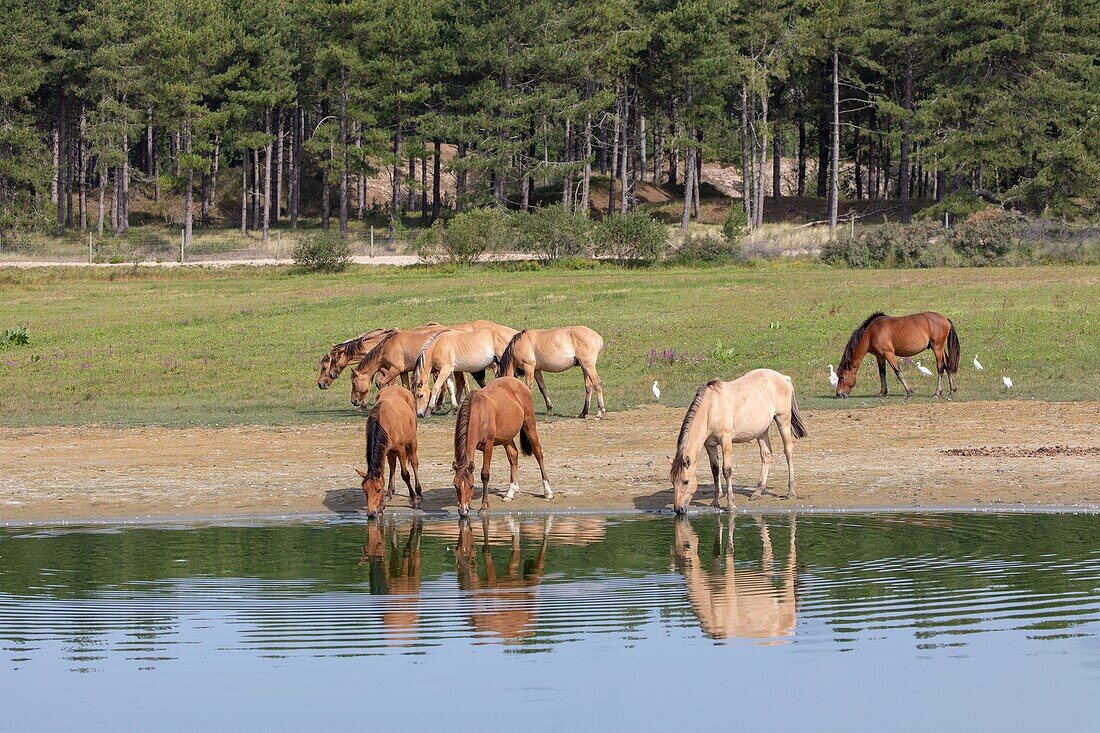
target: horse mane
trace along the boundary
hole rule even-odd
[[[460,468],[466,466],[469,461],[469,457],[467,454],[467,442],[470,418],[470,397],[468,396],[460,405],[457,413],[454,444],[455,450],[455,463]]]
[[[524,328],[517,333],[509,342],[502,354],[499,361],[499,373],[503,375],[514,358],[514,348],[519,338],[525,334],[528,329]]]
[[[339,354],[346,354],[352,352],[360,347],[364,341],[377,335],[384,332],[385,330],[376,328],[352,338],[333,345],[330,350],[329,357],[334,357]]]
[[[356,370],[360,370],[371,360],[380,356],[382,350],[388,342],[399,331],[391,329],[386,334],[371,350],[364,355],[357,365]]]
[[[413,371],[413,388],[415,389],[422,378],[424,368],[426,351],[429,347],[444,331],[438,331],[427,339],[422,346],[418,354]]]
[[[382,474],[385,450],[389,442],[388,436],[381,424],[375,411],[372,411],[368,417],[366,426],[367,448],[368,479],[376,479]]]
[[[697,389],[695,396],[686,413],[678,436],[676,454],[674,458],[670,475],[673,479],[683,470],[683,454],[686,447],[686,439],[698,411],[708,390],[712,388],[716,390],[721,386],[721,380],[715,378]]]
[[[882,312],[875,312],[868,317],[852,334],[846,346],[842,358],[838,367],[838,372],[850,368],[856,347],[864,335],[866,330],[877,318],[887,315]]]

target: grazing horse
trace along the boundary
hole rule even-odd
[[[501,356],[515,332],[510,329],[503,331],[496,329],[478,329],[466,332],[451,330],[438,332],[425,341],[415,363],[412,378],[412,390],[416,398],[418,415],[423,417],[431,413],[431,405],[439,401],[445,383],[456,373],[484,374],[486,369],[499,363]],[[434,389],[429,389],[429,374],[436,374]],[[483,387],[484,378],[475,377]]]
[[[855,384],[858,370],[863,359],[870,352],[877,358],[881,387],[879,397],[887,396],[886,364],[888,363],[901,383],[908,398],[913,392],[902,375],[897,357],[911,357],[927,349],[933,350],[937,362],[938,382],[934,396],[939,397],[942,393],[944,373],[947,372],[950,384],[949,396],[957,391],[956,376],[960,361],[960,343],[953,322],[939,313],[925,312],[894,318],[877,311],[866,319],[851,335],[839,365],[836,392],[838,398],[847,398]]]
[[[797,620],[796,567],[796,519],[793,513],[790,518],[788,555],[782,570],[774,571],[775,556],[769,529],[762,516],[754,518],[763,544],[759,570],[735,565],[733,539],[735,516],[731,514],[727,517],[728,533],[724,543],[722,520],[718,519],[717,532],[709,562],[700,559],[700,539],[688,519],[681,517],[675,523],[673,554],[675,566],[684,576],[688,598],[704,632],[712,639],[744,638],[757,639],[776,639],[794,634]]]
[[[396,462],[400,461],[402,479],[408,487],[413,509],[421,506],[422,490],[418,475],[417,437],[416,432],[417,422],[411,392],[397,385],[382,389],[366,423],[366,459],[368,468],[366,472],[356,469],[362,480],[362,485],[366,498],[366,507],[368,518],[384,511],[386,501],[394,494]],[[389,490],[383,493],[383,464],[386,460],[389,465]],[[411,465],[415,486],[410,482],[409,465]]]
[[[587,327],[576,326],[546,329],[523,329],[511,340],[501,358],[499,373],[504,376],[511,376],[522,372],[529,388],[536,381],[542,394],[548,412],[554,412],[543,378],[543,372],[560,373],[579,365],[584,376],[585,392],[585,405],[580,417],[586,417],[589,411],[593,390],[597,394],[598,416],[602,417],[605,411],[602,383],[596,370],[596,362],[603,348],[603,339],[598,333]]]
[[[698,487],[696,474],[699,451],[705,446],[709,456],[715,489],[714,506],[718,508],[722,485],[718,470],[726,483],[727,509],[733,511],[732,488],[732,444],[755,440],[759,443],[761,462],[760,480],[750,499],[757,499],[766,487],[771,449],[768,431],[773,420],[780,431],[788,469],[788,498],[796,497],[793,463],[793,438],[806,437],[807,430],[799,412],[792,383],[789,377],[771,369],[755,369],[733,381],[725,382],[716,379],[699,388],[685,415],[680,431],[670,476],[674,491],[674,509],[678,514],[685,511]]]
[[[352,339],[333,345],[327,354],[323,356],[320,362],[320,372],[317,384],[320,389],[327,389],[339,376],[349,363],[360,360],[367,353],[382,339],[387,332],[383,329],[373,329]]]
[[[483,452],[483,466],[481,472],[483,491],[481,510],[489,508],[488,491],[492,454],[495,446],[503,445],[510,465],[510,485],[502,500],[511,501],[519,487],[517,481],[519,452],[516,447],[515,438],[518,434],[523,454],[536,457],[541,472],[545,499],[552,499],[553,495],[543,461],[543,452],[536,430],[536,424],[531,391],[522,381],[512,377],[502,377],[492,381],[488,386],[469,395],[459,407],[455,429],[454,447],[455,459],[452,467],[455,472],[454,484],[457,493],[459,514],[463,517],[467,516],[473,495],[474,452],[479,449]]]
[[[373,388],[387,386],[400,376],[404,386],[409,387],[409,375],[413,370],[420,349],[426,339],[445,328],[441,326],[427,326],[415,329],[387,331],[371,350],[359,362],[353,369],[352,378],[351,403],[357,407],[365,405]],[[452,392],[452,402],[456,401]]]

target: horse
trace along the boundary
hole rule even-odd
[[[325,390],[335,381],[350,362],[360,360],[387,332],[383,329],[373,329],[356,337],[334,345],[330,349],[320,360],[320,371],[317,383],[319,389]]]
[[[735,517],[732,513],[727,518],[728,532],[724,543],[722,520],[719,519],[710,562],[704,563],[700,557],[698,535],[687,519],[681,516],[675,523],[673,554],[675,566],[684,576],[687,593],[693,611],[706,635],[713,639],[743,638],[776,639],[794,634],[797,622],[796,565],[796,517],[791,514],[789,530],[789,549],[785,564],[779,572],[773,570],[775,559],[769,528],[761,516],[755,518],[762,545],[760,569],[735,566],[733,540]],[[725,559],[724,568],[719,564],[723,554]]]
[[[399,377],[405,386],[409,387],[409,375],[413,370],[421,347],[426,339],[445,328],[441,326],[427,326],[419,328],[404,330],[388,330],[371,350],[365,355],[353,369],[352,376],[351,402],[356,408],[365,405],[373,388],[387,386]],[[457,404],[452,387],[452,404]]]
[[[535,457],[541,472],[545,499],[552,499],[553,495],[543,461],[543,452],[537,433],[531,390],[521,381],[513,377],[502,377],[492,381],[488,386],[469,395],[459,407],[455,428],[454,443],[455,460],[452,466],[460,516],[468,516],[473,490],[474,452],[480,449],[483,453],[483,466],[481,472],[483,490],[481,510],[489,508],[488,491],[492,454],[495,446],[503,445],[510,465],[510,485],[503,501],[512,501],[517,490],[518,453],[514,439],[518,434],[523,455]]]
[[[384,512],[386,502],[394,493],[396,463],[400,461],[402,479],[408,487],[413,508],[419,508],[422,500],[422,490],[418,474],[417,438],[416,433],[417,422],[411,392],[397,385],[381,390],[366,422],[366,459],[368,468],[366,472],[356,469],[362,480],[362,487],[365,494],[367,515],[372,518],[377,514]],[[389,461],[389,488],[383,495],[383,461]],[[409,465],[411,465],[415,486],[410,482]]]
[[[726,484],[727,510],[734,510],[732,496],[732,444],[756,440],[759,445],[761,460],[760,480],[750,499],[758,499],[766,487],[771,449],[768,431],[773,420],[780,431],[788,469],[788,490],[786,498],[796,497],[793,463],[793,438],[804,438],[808,432],[799,412],[791,378],[771,369],[756,369],[729,383],[714,379],[698,389],[682,423],[670,474],[674,492],[674,509],[679,515],[685,511],[698,487],[696,474],[698,453],[705,446],[709,457],[715,488],[714,506],[718,508],[722,489],[719,467]]]
[[[589,411],[593,390],[597,394],[598,417],[603,417],[605,410],[602,383],[596,370],[596,362],[603,348],[603,339],[598,333],[588,327],[575,326],[547,329],[524,329],[514,336],[501,357],[499,374],[509,377],[522,372],[529,388],[536,381],[544,400],[548,414],[554,410],[543,379],[543,372],[560,373],[579,365],[584,376],[585,392],[585,404],[579,417],[586,417]]]
[[[852,334],[847,344],[838,369],[839,380],[835,392],[837,398],[847,398],[855,384],[859,366],[868,352],[877,358],[881,387],[878,397],[885,397],[888,391],[886,369],[888,363],[904,388],[908,399],[913,392],[902,375],[897,357],[910,357],[930,348],[936,356],[938,379],[934,396],[939,397],[942,392],[945,370],[948,375],[950,386],[949,400],[957,390],[956,377],[959,368],[961,347],[953,321],[938,313],[924,312],[898,317],[889,316],[877,311],[867,318]]]
[[[444,330],[430,336],[424,343],[414,365],[412,380],[412,390],[416,398],[418,415],[424,417],[430,414],[432,404],[439,400],[444,385],[453,374],[462,372],[483,375],[486,369],[499,363],[502,353],[516,332],[503,326],[495,329],[486,328],[469,331]],[[428,374],[436,374],[434,389],[429,389]],[[483,376],[475,376],[481,386],[485,386]]]

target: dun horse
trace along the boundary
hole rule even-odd
[[[387,331],[371,351],[366,354],[353,369],[351,399],[352,404],[357,407],[365,405],[373,388],[387,386],[399,377],[405,386],[409,386],[408,376],[412,372],[421,347],[426,339],[446,328],[441,326],[428,326],[414,329]]]
[[[705,446],[709,457],[715,488],[714,506],[719,506],[722,484],[719,471],[726,484],[727,506],[732,511],[732,444],[755,440],[759,443],[761,462],[760,480],[750,499],[758,498],[766,487],[771,449],[768,433],[771,423],[775,421],[781,436],[788,468],[788,499],[796,496],[793,463],[793,438],[806,437],[807,431],[798,409],[790,377],[769,369],[755,369],[733,381],[725,382],[716,379],[698,389],[682,423],[670,476],[674,492],[674,509],[678,514],[685,511],[698,487],[696,474],[699,451]]]
[[[319,388],[323,390],[328,388],[339,376],[349,363],[359,360],[377,344],[387,332],[383,329],[373,329],[352,339],[333,345],[327,354],[323,356],[320,362],[320,372],[317,383]]]
[[[488,491],[492,454],[495,446],[503,445],[510,465],[510,486],[502,500],[511,501],[519,487],[517,481],[519,452],[514,441],[518,433],[523,455],[535,455],[542,477],[545,499],[552,499],[553,495],[544,465],[543,452],[537,433],[531,390],[521,381],[511,377],[502,377],[493,381],[486,387],[470,394],[459,408],[455,430],[454,485],[457,493],[459,514],[464,517],[468,515],[473,495],[474,455],[476,450],[483,451],[483,464],[481,474],[483,489],[481,510],[489,508]]]
[[[377,400],[368,417],[366,425],[366,459],[368,468],[366,472],[356,469],[362,480],[362,487],[365,493],[367,514],[369,518],[384,511],[386,501],[394,494],[396,462],[400,461],[402,479],[408,487],[413,509],[421,506],[422,490],[418,475],[417,437],[416,432],[417,423],[411,392],[397,385],[381,390]],[[383,462],[389,462],[389,489],[383,494]],[[415,487],[410,481],[409,468],[411,464]]]
[[[579,417],[586,417],[589,411],[593,390],[597,395],[598,416],[602,417],[605,411],[602,383],[596,370],[596,362],[603,347],[603,338],[594,330],[581,326],[547,329],[524,329],[512,339],[501,358],[500,374],[507,377],[522,373],[529,388],[536,381],[542,395],[548,412],[554,412],[543,378],[543,372],[560,373],[579,365],[584,376],[585,392],[585,405]]]
[[[431,413],[431,405],[439,401],[444,384],[456,373],[472,373],[480,385],[484,386],[483,374],[486,369],[499,363],[501,355],[516,332],[505,327],[476,329],[468,332],[452,330],[438,332],[425,341],[414,365],[412,380],[412,390],[416,398],[418,415],[422,417]],[[436,374],[434,390],[429,388],[429,374]]]
[[[836,392],[838,398],[847,398],[856,382],[857,372],[864,357],[870,352],[877,358],[881,386],[879,397],[887,396],[886,363],[888,363],[901,383],[908,398],[913,392],[902,375],[897,357],[911,357],[927,349],[934,351],[937,364],[938,380],[934,396],[939,397],[942,393],[944,373],[947,372],[950,384],[949,396],[957,391],[956,376],[960,361],[960,344],[954,323],[939,313],[925,312],[895,318],[877,311],[866,319],[851,335],[839,365]]]

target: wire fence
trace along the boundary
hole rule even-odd
[[[0,246],[0,263],[33,262],[82,264],[172,262],[267,261],[280,262],[293,260],[295,246],[304,238],[321,230],[315,228],[301,229],[272,228],[265,241],[260,232],[220,229],[194,229],[189,247],[184,245],[183,231],[178,228],[141,225],[121,234],[105,233],[101,235],[94,231],[70,231],[60,236],[28,234],[5,238]],[[371,257],[416,254],[416,235],[403,233],[393,234],[387,228],[366,227],[349,231],[347,239],[352,256]]]

